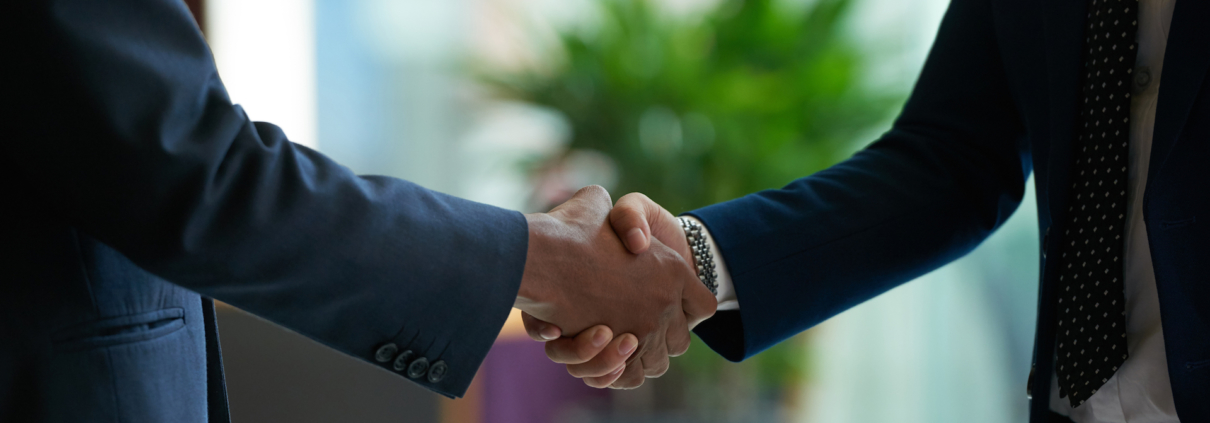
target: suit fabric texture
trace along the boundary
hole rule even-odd
[[[1046,254],[1058,247],[1067,217],[1073,150],[1077,129],[1087,0],[952,0],[934,45],[907,104],[889,132],[849,160],[776,190],[768,190],[690,212],[708,227],[727,262],[742,310],[720,312],[695,330],[707,344],[730,360],[741,360],[875,296],[965,255],[997,229],[1018,207],[1031,171],[1035,175],[1042,255],[1033,376],[1029,382],[1031,422],[1049,421],[1050,376],[1054,373],[1057,261]],[[1175,405],[1182,421],[1210,421],[1210,243],[1210,84],[1210,27],[1203,22],[1210,13],[1210,2],[1177,1],[1168,43],[1143,209],[1154,264],[1168,365]]]
[[[252,121],[230,101],[216,71],[210,51],[184,3],[177,0],[13,0],[0,4],[0,39],[5,39],[2,96],[7,107],[0,124],[7,148],[0,174],[4,189],[0,297],[0,422],[195,422],[228,420],[212,298],[222,300],[406,378],[406,374],[374,356],[388,342],[447,371],[418,374],[413,381],[451,398],[464,393],[510,310],[523,272],[529,235],[523,215],[441,194],[398,179],[358,175],[310,149],[290,143],[278,127]]]

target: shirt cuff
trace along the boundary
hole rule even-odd
[[[721,253],[708,228],[698,219],[692,216],[686,215],[681,217],[698,224],[703,228],[703,232],[710,250],[714,258],[716,270],[718,274],[717,283],[717,291],[716,298],[718,302],[717,310],[721,311],[726,310],[739,310],[738,300],[735,291],[725,260]]]

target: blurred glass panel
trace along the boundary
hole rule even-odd
[[[1025,385],[1030,366],[1036,308],[1038,240],[1036,234],[1036,204],[1031,179],[1024,203],[1004,227],[970,255],[848,311],[811,330],[815,373],[804,392],[802,422],[1028,422],[1028,403],[1025,397]]]
[[[313,147],[317,143],[316,123],[316,44],[314,6],[311,0],[207,0],[206,5],[206,34],[213,51],[220,75],[233,101],[243,106],[253,120],[272,122],[284,128],[287,135],[294,142]]]

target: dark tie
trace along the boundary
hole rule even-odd
[[[1080,406],[1111,378],[1128,356],[1125,327],[1125,301],[1123,289],[1123,260],[1127,202],[1127,178],[1131,80],[1136,57],[1137,0],[1091,0],[1086,25],[1081,111],[1073,165],[1073,182],[1068,212],[1070,220],[1061,241],[1060,274],[1057,294],[1058,326],[1057,371],[1060,397],[1067,397],[1074,408]]]

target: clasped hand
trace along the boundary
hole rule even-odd
[[[571,199],[547,213],[525,215],[529,225],[529,244],[524,274],[515,307],[522,310],[527,333],[536,340],[546,342],[546,353],[551,360],[567,365],[569,373],[593,387],[636,388],[648,377],[659,377],[669,368],[669,358],[683,354],[690,346],[690,329],[714,314],[718,302],[698,278],[683,233],[673,216],[640,194],[625,195],[615,208],[607,192],[597,185],[580,189]]]

